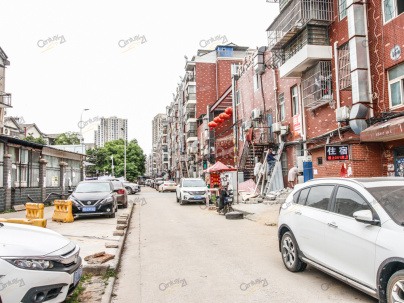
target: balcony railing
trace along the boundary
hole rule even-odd
[[[11,104],[11,94],[8,93],[0,92],[0,108],[8,107],[12,107]]]
[[[191,112],[187,112],[185,116],[185,121],[187,121],[189,119],[195,119],[196,117],[196,112],[194,111],[189,111]]]
[[[334,15],[333,8],[333,0],[291,0],[283,9],[267,30],[269,49],[280,49],[297,33],[308,24],[317,25],[329,25],[333,20]]]
[[[187,93],[186,98],[187,102],[189,100],[196,100],[196,93]]]
[[[187,130],[186,137],[187,139],[193,137],[197,137],[197,131],[195,130],[189,130],[188,132]]]
[[[186,72],[186,82],[195,82],[195,74],[192,72]]]

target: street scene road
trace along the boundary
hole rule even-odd
[[[140,200],[144,198],[143,202],[137,202],[132,219],[115,288],[112,303],[127,302],[345,302],[369,302],[373,303],[378,301],[361,292],[310,267],[301,273],[291,273],[285,269],[278,249],[277,226],[272,227],[248,220],[227,220],[214,210],[208,211],[204,205],[196,204],[179,205],[176,201],[174,193],[160,193],[146,186],[139,195]]]

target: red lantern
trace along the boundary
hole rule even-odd
[[[221,113],[219,116],[220,119],[225,120],[226,120],[225,116],[228,116],[224,113]]]
[[[209,123],[210,125],[209,126],[213,128],[215,128],[219,125],[215,122],[211,122]]]
[[[233,110],[232,109],[231,107],[230,107],[226,109],[225,112],[226,114],[231,115],[232,115]]]
[[[220,124],[224,122],[224,120],[219,117],[218,118],[218,123]]]
[[[226,120],[230,118],[230,115],[226,114],[223,114],[223,118]]]
[[[221,120],[219,117],[215,117],[214,120],[214,122],[219,123],[220,123],[220,119]]]

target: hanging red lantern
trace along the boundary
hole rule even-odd
[[[213,122],[209,122],[208,125],[209,127],[213,127],[212,123],[215,123]]]
[[[230,118],[230,115],[224,113],[223,116],[224,120],[226,120]]]
[[[228,116],[224,113],[221,113],[219,116],[220,119],[225,120],[226,120],[225,116]]]
[[[215,122],[210,122],[210,126],[213,128],[215,128],[219,125]]]
[[[220,123],[220,119],[221,120],[219,117],[215,117],[214,120],[215,123]]]
[[[230,107],[226,109],[225,112],[226,114],[231,115],[232,115],[233,110],[232,109],[231,107]]]
[[[219,117],[218,118],[218,123],[220,124],[224,122],[224,120]]]

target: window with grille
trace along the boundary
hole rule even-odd
[[[338,49],[338,62],[339,76],[340,90],[351,90],[351,75],[350,58],[349,43],[346,43],[339,48]]]
[[[400,0],[384,0],[383,11],[384,9],[384,22],[387,22],[395,18],[401,14],[404,13],[404,1]]]
[[[302,97],[304,106],[309,108],[314,109],[324,104],[328,103],[332,100],[333,96],[332,91],[332,84],[331,61],[320,61],[315,65],[303,74],[302,79]]]
[[[259,86],[259,78],[258,74],[255,74],[253,80],[254,78],[253,83],[254,87],[254,91],[258,90]]]
[[[287,153],[285,152],[281,154],[281,160],[282,172],[283,176],[289,175],[288,174],[288,166]]]
[[[347,7],[346,0],[339,0],[339,4],[338,2],[339,8],[339,19],[340,21],[346,17],[347,15],[347,9],[346,9]]]
[[[284,121],[285,119],[285,104],[284,93],[283,93],[279,95],[279,101],[280,109],[281,121]]]
[[[238,91],[240,90],[236,91],[235,96],[236,105],[239,105],[241,102],[240,95],[240,91]]]

